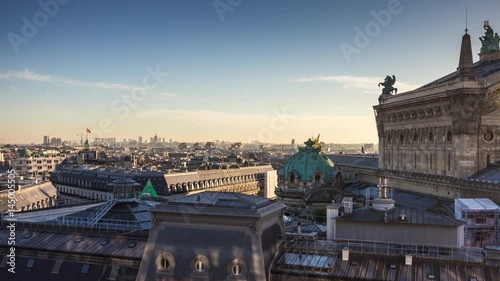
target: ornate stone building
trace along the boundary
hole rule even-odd
[[[275,192],[279,200],[284,201],[288,206],[314,208],[322,208],[329,204],[334,200],[340,202],[344,198],[343,183],[343,176],[341,172],[335,168],[333,163],[322,151],[319,138],[311,138],[304,143],[305,147],[300,147],[298,152],[291,157],[286,164],[282,176],[279,180],[279,187]]]
[[[481,49],[480,60],[473,64],[470,36],[466,33],[462,38],[461,51],[457,71],[436,80],[415,90],[395,95],[383,93],[374,109],[379,139],[379,169],[398,171],[409,171],[418,173],[461,178],[469,177],[492,164],[496,164],[500,159],[500,52],[498,46],[489,45]],[[492,28],[485,22],[485,30]],[[481,38],[489,37],[488,33]]]

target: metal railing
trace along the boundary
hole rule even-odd
[[[374,254],[393,255],[399,256],[408,254],[417,257],[450,260],[470,261],[477,262],[483,262],[487,257],[485,252],[482,248],[472,247],[464,247],[460,249],[434,245],[409,245],[385,243],[379,243],[366,241],[352,240],[328,240],[325,238],[311,237],[301,237],[296,235],[290,236],[277,236],[278,246],[285,250],[295,250],[313,252],[330,252],[339,251],[346,248],[353,252]]]
[[[88,220],[89,226],[94,226],[110,209],[115,205],[116,201],[115,199],[112,199],[110,200],[104,204],[98,207],[88,216]]]
[[[145,227],[142,227],[142,224],[138,222],[119,220],[113,220],[109,219],[101,220],[95,226],[89,226],[85,220],[86,218],[70,218],[63,221],[61,220],[50,220],[39,222],[34,222],[16,221],[16,230],[22,230],[24,229],[34,231],[54,231],[58,232],[83,233],[115,234],[135,233],[133,235],[143,235],[147,236],[149,233],[149,229]],[[9,225],[8,221],[0,220],[0,226]],[[142,223],[147,225],[147,222]]]

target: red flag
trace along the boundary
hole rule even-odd
[[[87,128],[86,131],[86,133],[91,133],[91,130]]]

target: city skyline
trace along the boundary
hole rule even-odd
[[[199,1],[188,3],[179,1],[135,3],[129,0],[123,4],[53,0],[37,2],[9,1],[2,3],[0,33],[4,35],[0,42],[0,90],[5,107],[2,112],[0,143],[40,143],[44,135],[54,135],[66,140],[79,140],[78,134],[89,128],[93,131],[90,139],[115,137],[119,140],[155,135],[186,142],[217,139],[238,142],[288,143],[295,138],[298,143],[319,132],[326,143],[378,143],[373,107],[382,89],[376,86],[387,75],[396,75],[399,92],[415,89],[455,70],[458,64],[460,43],[465,27],[465,7],[468,6],[468,26],[475,62],[480,48],[479,37],[484,34],[483,21],[488,19],[494,30],[500,29],[500,20],[495,20],[495,12],[500,4],[493,1],[435,1],[371,1],[331,2],[275,1],[271,3],[238,1]]]

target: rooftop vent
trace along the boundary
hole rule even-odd
[[[349,259],[349,250],[346,246],[346,248],[342,249],[342,261],[348,261]]]
[[[413,256],[411,254],[407,254],[406,256],[405,254],[405,265],[412,265],[412,260]]]

